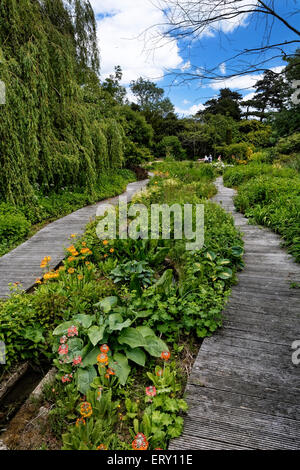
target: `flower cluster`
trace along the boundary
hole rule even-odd
[[[163,351],[161,354],[161,359],[165,360],[163,361],[168,361],[170,358],[170,352],[168,351]]]
[[[153,386],[148,386],[150,387],[146,387],[146,395],[152,397],[154,397],[155,396],[157,392],[155,387]]]
[[[44,257],[41,263],[40,267],[42,268],[46,268],[49,264],[51,260],[51,257],[49,256],[45,256],[47,257]]]
[[[72,326],[68,328],[68,337],[71,337],[78,336],[78,330],[76,326],[72,325]]]
[[[149,444],[146,437],[143,433],[138,433],[135,437],[132,443],[132,448],[135,450],[147,450],[149,445]]]
[[[80,407],[80,414],[85,418],[87,418],[91,416],[93,412],[91,403],[87,402],[83,402]]]
[[[61,379],[62,383],[67,383],[71,382],[72,378],[73,378],[73,374],[68,374],[64,375]]]

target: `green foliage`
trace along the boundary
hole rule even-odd
[[[234,143],[230,145],[221,147],[217,147],[217,152],[222,154],[222,155],[227,161],[234,162],[235,159],[240,160],[247,161],[251,156],[253,152],[254,147],[251,143],[241,142],[239,143]]]
[[[66,8],[62,0],[44,1],[42,6],[34,0],[6,1],[1,2],[0,20],[3,27],[0,34],[2,47],[1,52],[0,77],[6,86],[6,105],[1,107],[0,134],[0,199],[14,204],[35,206],[34,192],[37,186],[44,195],[54,190],[58,192],[62,188],[72,188],[75,182],[88,194],[94,195],[99,181],[99,175],[107,168],[121,168],[124,160],[124,135],[120,125],[113,119],[105,123],[104,132],[99,132],[99,126],[103,124],[100,110],[101,98],[101,91],[96,72],[99,66],[94,14],[89,2],[78,0],[69,2],[71,8]],[[88,90],[91,96],[87,100]]]
[[[300,132],[297,132],[287,137],[279,139],[276,148],[279,153],[286,154],[299,153],[300,151]]]
[[[300,207],[300,181],[297,171],[287,168],[277,168],[268,164],[258,165],[252,164],[242,168],[237,168],[227,169],[224,176],[224,180],[228,186],[238,186],[238,194],[235,199],[235,204],[238,209],[255,222],[269,227],[282,236],[289,251],[299,263],[300,259],[300,239],[299,235],[300,229],[299,219]]]
[[[184,160],[186,155],[184,149],[183,149],[179,140],[178,137],[174,136],[166,136],[157,144],[156,149],[156,153],[158,157],[163,158],[168,157],[172,157],[176,160]]]
[[[297,177],[297,173],[295,170],[287,168],[280,168],[266,164],[259,164],[254,162],[246,166],[229,167],[225,169],[224,176],[224,182],[226,186],[232,187],[236,187],[249,180],[253,178],[256,178],[262,175],[266,175],[271,176],[275,178],[280,177],[292,178]]]

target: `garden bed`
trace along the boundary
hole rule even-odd
[[[212,334],[222,325],[222,312],[237,270],[242,268],[242,242],[240,233],[235,229],[232,217],[217,205],[207,201],[216,191],[213,184],[214,170],[207,166],[200,167],[183,163],[158,169],[151,181],[147,190],[133,198],[133,203],[142,203],[148,207],[154,203],[174,204],[203,203],[205,210],[205,244],[200,251],[187,252],[184,240],[99,240],[96,234],[97,221],[89,224],[83,237],[74,241],[62,266],[56,271],[45,273],[40,285],[30,295],[17,292],[0,308],[0,314],[8,319],[0,327],[0,338],[6,337],[6,328],[13,332],[7,352],[8,364],[12,364],[27,355],[38,361],[44,356],[52,359],[57,371],[55,384],[46,386],[38,409],[50,410],[42,424],[44,441],[33,440],[30,444],[20,441],[12,445],[18,448],[29,448],[102,449],[124,450],[135,448],[167,448],[169,440],[181,435],[184,414],[188,407],[183,399],[186,380],[203,338]],[[22,318],[23,324],[21,330],[12,328],[12,310],[16,320]],[[48,265],[46,257],[42,264],[47,272]],[[24,327],[28,332],[24,344]]]

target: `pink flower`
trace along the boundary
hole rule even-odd
[[[63,344],[59,347],[58,352],[61,355],[67,354],[68,352],[68,346],[67,344]]]
[[[80,364],[82,362],[82,358],[83,357],[79,356],[78,357],[73,359],[73,366]]]
[[[67,336],[65,335],[60,338],[60,343],[62,344],[66,343],[67,339]]]
[[[156,388],[154,386],[150,386],[146,388],[146,395],[151,396],[149,397],[153,397],[155,396],[157,392],[156,393]]]
[[[78,330],[76,326],[72,325],[69,329],[68,327],[68,337],[71,337],[78,336]]]
[[[67,375],[63,376],[61,380],[62,380],[62,383],[71,382],[72,376],[72,374],[65,374]]]

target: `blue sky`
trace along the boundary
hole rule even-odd
[[[112,73],[115,65],[121,65],[124,72],[123,85],[128,86],[131,80],[136,79],[140,76],[155,81],[160,86],[164,88],[180,115],[194,114],[210,98],[217,95],[220,88],[226,86],[238,91],[247,98],[253,93],[253,86],[257,80],[261,78],[260,72],[218,82],[194,80],[181,83],[181,71],[192,72],[197,67],[214,67],[236,54],[242,49],[256,47],[260,45],[263,39],[264,25],[263,21],[255,21],[254,15],[247,15],[240,25],[240,17],[230,23],[224,23],[220,25],[220,32],[213,34],[209,30],[197,41],[186,41],[172,42],[166,38],[158,41],[162,28],[162,24],[165,20],[162,12],[156,8],[152,0],[91,0],[97,18],[99,42],[101,57],[101,74],[103,78]],[[299,11],[299,0],[279,0],[275,2],[278,12],[284,16],[298,9],[298,15],[290,16],[290,21],[295,25],[300,22]],[[270,40],[274,43],[295,39],[295,34],[278,21],[274,21]],[[284,66],[283,60],[279,57],[269,63],[269,67],[277,71]],[[230,64],[226,64],[219,69],[221,75],[230,71]],[[237,60],[231,63],[233,69],[240,65]],[[295,51],[295,44],[284,50]]]

